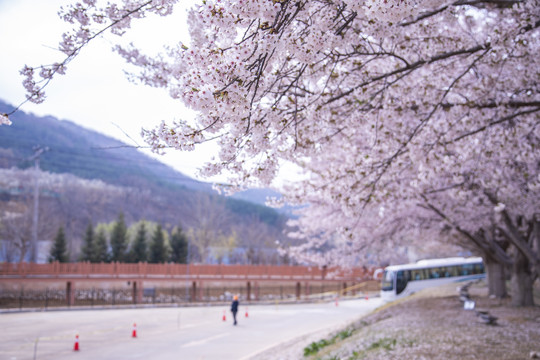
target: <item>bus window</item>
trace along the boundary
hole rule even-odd
[[[480,264],[474,264],[474,274],[481,274],[485,272],[483,264],[479,263]]]
[[[404,270],[404,276],[407,282],[411,280],[411,271],[409,270]]]
[[[396,281],[396,294],[400,294],[406,287],[407,286],[407,282],[406,273],[409,271],[399,271],[397,272]]]
[[[420,280],[424,280],[424,276],[422,268],[417,270],[411,270],[411,280],[416,280],[414,281]]]
[[[471,275],[473,272],[473,265],[471,264],[463,264],[465,265],[461,265],[461,274],[459,275]]]
[[[433,268],[428,270],[429,274],[429,278],[432,279],[441,277],[441,269],[439,268]]]
[[[439,276],[444,277],[449,277],[451,276],[449,267],[441,267],[441,275]]]
[[[385,291],[389,291],[393,290],[393,286],[394,274],[392,271],[385,271],[383,275],[382,284],[382,290]]]
[[[449,271],[451,277],[459,276],[459,267],[457,266],[450,266],[448,267]]]

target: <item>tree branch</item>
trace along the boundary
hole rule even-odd
[[[462,228],[452,220],[439,209],[429,202],[429,200],[423,194],[421,195],[427,207],[451,225],[459,232],[474,243],[477,247],[481,249],[486,255],[491,257],[502,264],[507,265],[512,265],[512,260],[500,246],[493,241],[486,244],[486,241],[483,241],[466,230]]]

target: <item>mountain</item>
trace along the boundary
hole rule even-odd
[[[91,130],[86,129],[72,122],[65,120],[61,121],[51,116],[39,117],[19,111],[11,116],[12,126],[0,126],[0,148],[12,150],[18,167],[24,167],[33,166],[32,162],[28,161],[34,153],[33,147],[39,146],[48,148],[47,152],[40,157],[40,166],[43,170],[55,173],[69,173],[85,179],[100,179],[108,183],[127,186],[142,184],[160,186],[168,186],[175,185],[196,190],[211,191],[211,185],[193,179],[140,152],[135,148],[129,146],[117,140]],[[14,108],[0,100],[0,112],[7,112]],[[7,154],[1,154],[0,161],[7,161]]]
[[[59,120],[52,116],[39,117],[22,111],[18,111],[10,117],[12,126],[0,126],[0,149],[5,149],[0,154],[0,168],[14,166],[22,168],[33,166],[32,158],[36,145],[48,150],[40,157],[40,169],[55,173],[69,173],[84,179],[98,179],[111,184],[126,186],[148,186],[182,188],[215,193],[211,184],[193,179],[146,155],[135,148],[115,139],[94,131],[82,127],[68,120]],[[228,197],[226,201],[235,208],[242,207],[244,201],[264,206],[268,197],[281,197],[278,192],[268,189],[249,189]],[[0,113],[6,113],[12,110],[12,106],[0,100]],[[280,212],[289,215],[292,209],[285,207]]]
[[[50,238],[58,226],[66,226],[66,234],[76,238],[76,243],[80,244],[83,232],[89,221],[94,223],[114,221],[117,214],[123,212],[129,224],[143,219],[162,223],[169,230],[180,223],[184,228],[194,232],[212,230],[216,237],[234,234],[238,237],[237,246],[250,247],[256,242],[259,249],[270,246],[274,246],[276,239],[282,239],[287,216],[263,205],[268,191],[250,190],[235,197],[218,196],[210,184],[195,180],[119,141],[66,120],[59,120],[51,116],[40,117],[20,110],[10,116],[12,126],[0,126],[0,169],[22,169],[14,172],[3,171],[3,177],[12,176],[11,181],[0,181],[0,220],[15,209],[21,213],[31,213],[33,185],[32,172],[23,170],[34,167],[34,147],[38,146],[47,150],[39,156],[39,166],[42,171],[41,180],[44,184],[40,191],[40,214],[47,214],[48,227],[43,238]],[[0,113],[6,113],[12,110],[12,106],[0,101]],[[97,186],[92,181],[99,181],[101,185]]]

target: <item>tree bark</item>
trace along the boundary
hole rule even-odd
[[[506,282],[506,275],[505,266],[502,264],[485,257],[484,259],[485,263],[489,295],[492,295],[498,298],[503,298],[508,295],[507,291]]]
[[[518,249],[514,249],[515,254],[514,257],[514,263],[512,267],[511,287],[512,305],[515,306],[534,306],[533,287],[533,282],[534,280],[531,274],[528,260]]]

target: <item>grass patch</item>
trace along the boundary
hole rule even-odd
[[[366,350],[368,351],[373,350],[384,349],[388,351],[393,350],[395,347],[397,340],[394,338],[382,338],[375,342],[370,345]]]
[[[304,348],[304,357],[309,356],[317,353],[323,348],[331,344],[328,340],[324,339],[323,339],[316,342],[312,342],[311,344]]]
[[[386,337],[380,339],[376,341],[371,344],[364,350],[353,351],[351,356],[346,359],[349,360],[353,360],[366,359],[368,351],[375,351],[383,349],[387,351],[390,351],[394,349],[398,341],[394,338],[390,338]],[[413,342],[411,341],[411,347]]]
[[[343,340],[353,335],[354,329],[347,329],[338,333],[335,337],[340,338],[338,339]]]
[[[305,357],[316,354],[323,348],[333,344],[338,340],[343,340],[349,337],[355,332],[353,328],[341,331],[329,339],[323,339],[316,342],[313,342],[304,348],[304,355]]]

